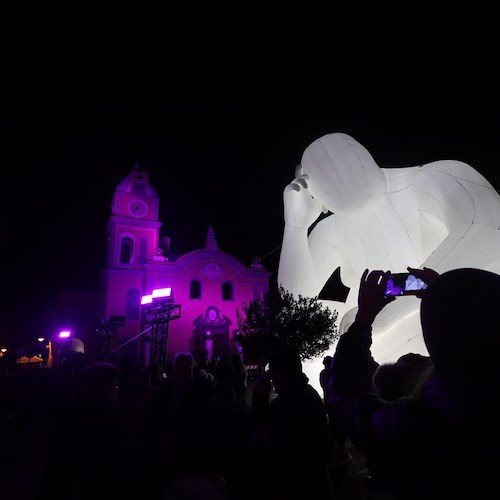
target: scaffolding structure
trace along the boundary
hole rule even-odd
[[[108,361],[109,355],[110,339],[117,336],[117,329],[120,327],[125,325],[125,316],[112,315],[108,318],[102,319],[99,325],[96,329],[96,333],[98,334],[100,340],[98,360],[102,361]]]
[[[152,303],[143,305],[144,321],[144,325],[151,325],[150,363],[158,364],[161,368],[163,372],[167,369],[168,338],[169,326],[170,321],[177,319],[181,317],[181,304],[174,304],[172,298],[155,299]]]

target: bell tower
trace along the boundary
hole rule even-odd
[[[136,163],[130,173],[121,181],[116,189],[112,200],[111,215],[108,225],[108,253],[107,262],[108,268],[124,268],[141,269],[148,260],[152,260],[159,246],[159,231],[161,224],[158,220],[159,200],[156,192],[149,182],[149,175]]]
[[[159,199],[156,191],[150,183],[148,174],[137,163],[125,178],[118,184],[113,195],[111,206],[111,213],[107,228],[107,265],[101,276],[101,284],[103,292],[103,317],[105,322],[117,315],[124,318],[124,324],[116,329],[116,337],[108,347],[112,350],[119,348],[121,353],[128,353],[134,360],[142,359],[140,353],[144,346],[140,343],[127,341],[136,337],[141,325],[141,297],[144,293],[148,264],[155,262],[159,245],[159,236],[161,224],[158,220],[159,208]]]

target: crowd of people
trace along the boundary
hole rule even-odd
[[[361,278],[356,318],[349,329],[339,340],[332,362],[327,391],[327,405],[333,411],[338,424],[346,433],[349,439],[365,456],[372,487],[399,499],[446,498],[490,498],[497,490],[500,480],[499,437],[497,391],[500,367],[497,358],[500,346],[498,304],[500,296],[500,276],[485,270],[466,268],[452,270],[439,275],[430,269],[410,270],[429,285],[421,294],[420,318],[429,357],[405,356],[390,367],[378,364],[371,355],[371,326],[379,313],[390,301],[402,299],[384,295],[390,273],[378,270],[364,272]]]
[[[420,293],[422,327],[429,356],[408,353],[393,363],[379,365],[370,353],[372,323],[383,308],[392,301],[405,299],[384,295],[390,272],[365,270],[360,280],[358,310],[354,321],[338,342],[334,355],[325,357],[320,379],[322,395],[315,390],[302,370],[302,361],[297,350],[284,346],[273,353],[267,370],[250,387],[246,368],[239,353],[221,357],[218,361],[196,360],[190,352],[178,352],[166,375],[156,366],[138,367],[120,358],[94,363],[81,356],[43,372],[2,365],[1,384],[1,422],[4,435],[5,480],[0,488],[25,488],[32,496],[9,492],[6,498],[61,499],[133,498],[166,500],[175,498],[238,499],[335,499],[337,492],[331,473],[337,451],[351,443],[364,457],[368,471],[367,488],[393,499],[454,498],[461,494],[475,499],[492,497],[500,482],[499,436],[497,390],[499,377],[500,317],[497,312],[500,295],[500,276],[482,269],[462,268],[440,274],[425,268],[411,271],[429,286]]]

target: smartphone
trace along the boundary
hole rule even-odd
[[[385,296],[397,296],[414,295],[420,291],[427,288],[427,284],[423,281],[412,274],[408,272],[404,273],[395,273],[391,274],[387,282],[387,287],[385,292]]]

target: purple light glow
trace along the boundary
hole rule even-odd
[[[59,334],[59,338],[69,338],[71,334],[72,333],[68,330],[66,331],[61,331]]]

